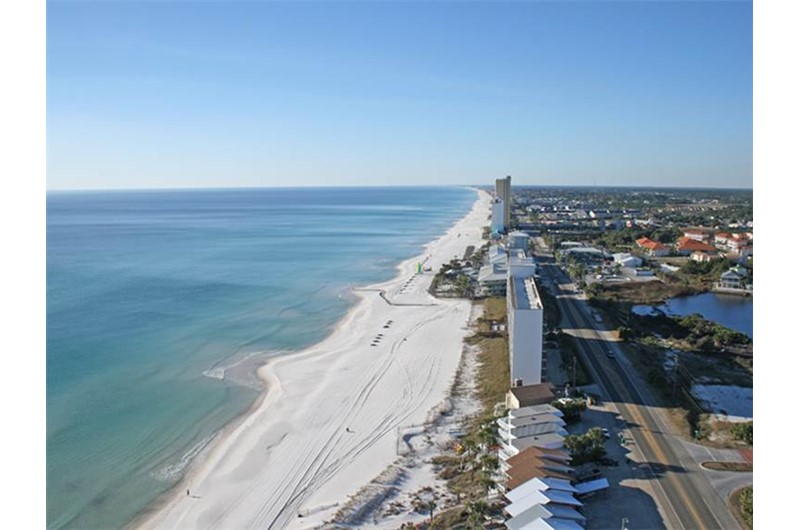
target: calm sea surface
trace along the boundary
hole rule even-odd
[[[731,329],[744,333],[753,339],[753,298],[739,296],[711,293],[704,293],[698,295],[668,299],[665,304],[656,307],[669,315],[687,316],[694,313],[698,313],[708,320],[716,322]],[[634,306],[633,311],[642,314],[646,314],[652,310],[652,306]]]
[[[323,339],[354,302],[348,287],[390,279],[398,262],[412,256],[469,210],[477,195],[464,188],[322,188],[97,192],[51,192],[47,198],[47,527],[120,528],[179,479],[193,457],[211,440],[214,433],[251,404],[259,392],[253,378],[219,379],[220,373],[256,352],[281,352],[301,349]]]

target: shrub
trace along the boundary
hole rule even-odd
[[[738,423],[734,425],[731,429],[731,434],[733,439],[743,441],[751,445],[753,444],[753,422],[748,422],[744,423]]]

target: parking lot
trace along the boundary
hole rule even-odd
[[[573,433],[582,433],[593,427],[607,428],[609,436],[605,443],[608,458],[616,462],[616,465],[587,464],[579,467],[575,470],[589,475],[598,472],[608,479],[610,485],[608,489],[584,501],[583,511],[586,518],[586,527],[597,529],[617,529],[622,528],[623,519],[627,519],[626,527],[630,529],[665,529],[662,519],[652,493],[652,483],[645,480],[645,469],[623,421],[619,417],[613,407],[607,404],[595,404],[585,411],[581,422],[570,425],[567,429]]]

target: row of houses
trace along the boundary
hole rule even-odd
[[[607,479],[600,477],[590,477],[586,480],[580,480],[571,464],[571,456],[563,448],[564,439],[567,435],[563,413],[557,408],[545,402],[553,397],[550,386],[545,384],[510,389],[507,399],[508,414],[497,421],[500,446],[498,453],[500,461],[496,478],[507,504],[504,509],[506,516],[505,526],[510,530],[561,529],[573,530],[583,529],[586,520],[581,511],[584,498],[609,487]]]

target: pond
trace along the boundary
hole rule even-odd
[[[753,339],[753,298],[749,297],[711,293],[705,293],[697,295],[668,299],[665,304],[655,307],[647,305],[637,305],[632,308],[633,312],[640,315],[652,314],[656,309],[672,316],[685,316],[696,313],[701,314],[704,318],[745,334]]]

